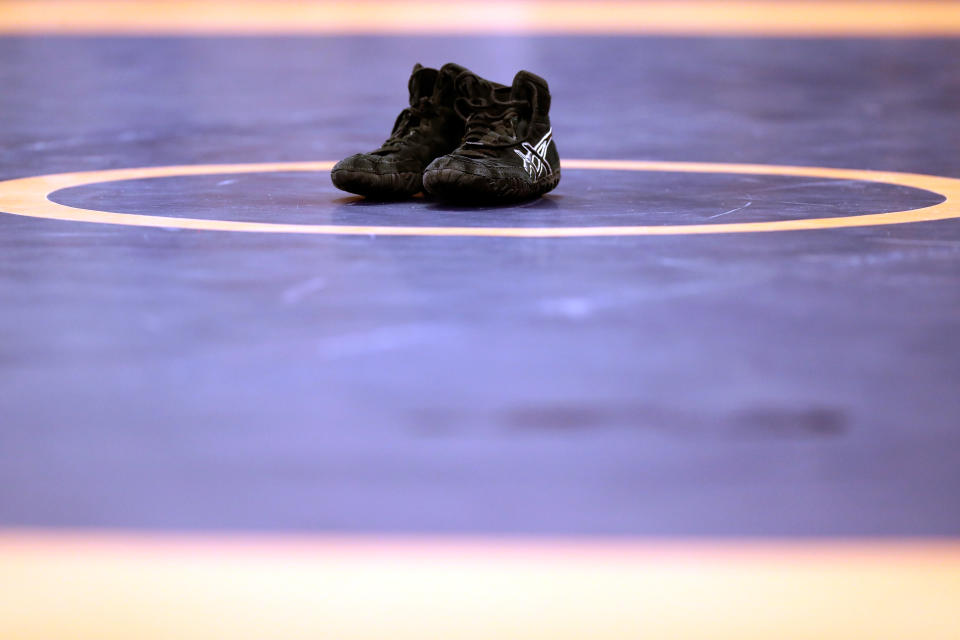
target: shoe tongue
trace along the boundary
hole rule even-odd
[[[411,105],[421,98],[432,96],[439,74],[438,70],[424,67],[418,63],[414,67],[408,85]]]
[[[550,96],[546,81],[539,76],[528,71],[522,70],[516,74],[510,89],[510,100],[527,102],[533,110],[534,107],[538,112],[546,112],[549,108]]]
[[[456,84],[456,80],[462,73],[472,73],[465,68],[459,65],[452,63],[447,63],[440,68],[433,90],[433,99],[436,104],[446,106],[452,108],[457,95]]]
[[[456,80],[456,88],[457,94],[470,100],[477,100],[488,101],[492,99],[494,94],[494,87],[490,82],[483,79],[469,71],[465,71],[458,76]]]
[[[466,68],[454,63],[445,63],[440,69],[440,73],[443,75],[447,75],[454,79],[465,72],[472,73]]]

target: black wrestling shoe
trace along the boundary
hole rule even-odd
[[[426,190],[439,198],[467,202],[512,202],[537,197],[555,188],[560,180],[560,163],[548,116],[551,99],[546,81],[527,71],[519,71],[510,87],[499,87],[468,73],[458,76],[456,84],[458,96],[455,108],[466,120],[464,139],[456,150],[433,161],[424,172],[423,183]]]
[[[432,160],[453,150],[460,143],[464,130],[464,119],[454,109],[456,77],[468,70],[451,63],[437,70],[415,65],[409,83],[410,106],[400,113],[394,125],[391,136],[375,151],[351,156],[337,163],[331,171],[332,184],[345,191],[378,199],[395,199],[408,197],[422,191],[422,172]]]

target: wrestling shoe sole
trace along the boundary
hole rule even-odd
[[[336,169],[330,173],[332,182],[338,189],[373,199],[400,199],[410,197],[423,190],[422,174],[418,172],[412,172],[380,174],[369,172],[346,169]]]
[[[504,178],[494,179],[450,168],[427,169],[423,175],[423,184],[426,191],[439,199],[460,202],[513,202],[526,200],[538,197],[554,189],[560,181],[560,171],[558,170],[532,183],[521,178]]]

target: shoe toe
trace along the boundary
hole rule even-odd
[[[486,178],[491,178],[495,177],[495,173],[491,168],[480,162],[466,157],[454,155],[447,155],[436,159],[426,168],[425,173],[434,173],[451,176],[455,174],[462,174]]]
[[[443,199],[460,200],[474,200],[485,199],[496,195],[496,172],[482,163],[469,158],[454,155],[441,157],[433,161],[425,170],[423,176],[423,183],[426,191]]]
[[[397,198],[408,197],[422,190],[419,170],[409,168],[383,157],[370,154],[356,154],[338,162],[331,171],[331,180],[337,188],[348,192],[375,198]]]
[[[336,163],[331,172],[359,172],[372,173],[376,172],[377,167],[374,161],[374,157],[367,154],[355,154],[344,159]]]
[[[436,159],[425,170],[423,176],[423,185],[427,192],[441,199],[464,202],[505,203],[514,202],[538,196],[553,189],[559,180],[559,170],[538,181],[531,181],[521,168],[457,154],[451,154]]]

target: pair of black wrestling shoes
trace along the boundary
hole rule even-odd
[[[518,71],[510,87],[486,80],[456,64],[448,63],[438,70],[415,65],[409,82],[410,106],[401,112],[394,125],[391,136],[374,152],[352,155],[336,164],[331,173],[333,184],[342,190],[380,200],[403,199],[423,191],[441,199],[462,202],[514,202],[537,197],[555,188],[560,180],[560,164],[548,116],[551,99],[546,81],[529,71]]]

